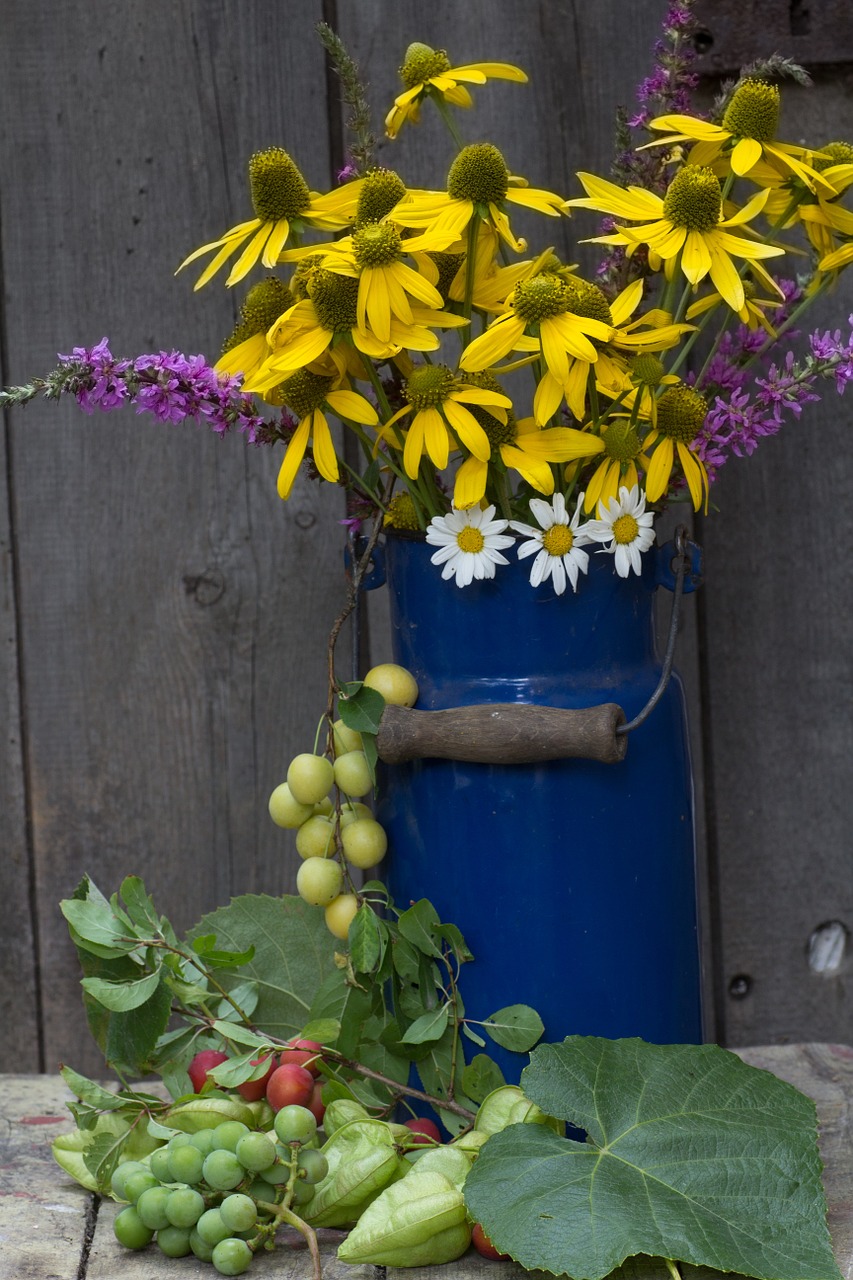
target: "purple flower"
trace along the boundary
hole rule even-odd
[[[118,407],[127,400],[129,392],[123,377],[132,362],[114,360],[108,346],[108,341],[106,336],[92,348],[75,347],[70,355],[59,354],[59,359],[66,368],[69,376],[69,390],[73,391],[80,407],[90,414],[97,408],[108,410]]]

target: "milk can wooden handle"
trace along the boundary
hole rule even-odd
[[[566,709],[547,706],[509,703],[468,706],[436,711],[423,711],[388,705],[384,708],[377,737],[378,755],[384,762],[394,764],[418,758],[439,758],[470,762],[506,764],[534,763],[562,758],[583,758],[609,763],[623,760],[627,747],[627,736],[617,734],[617,727],[625,721],[624,712],[613,702],[582,709]]]

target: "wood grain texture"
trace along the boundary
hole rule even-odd
[[[36,404],[10,415],[11,490],[18,555],[23,717],[26,725],[48,1064],[67,1059],[94,1071],[99,1061],[81,1025],[77,966],[56,906],[86,870],[109,893],[129,870],[140,873],[180,929],[236,892],[292,887],[298,860],[290,840],[267,820],[265,800],[295,752],[309,748],[325,697],[322,646],[343,595],[339,497],[334,489],[301,485],[287,507],[275,495],[276,458],[235,438],[220,441],[194,425],[177,428],[128,412],[88,419],[74,407]],[[319,0],[257,5],[152,3],[141,8],[100,0],[84,8],[39,1],[6,6],[0,66],[3,249],[8,381],[15,383],[53,366],[56,352],[108,336],[117,355],[173,348],[214,353],[233,320],[235,301],[220,282],[193,296],[191,275],[172,276],[185,253],[246,217],[245,162],[253,149],[281,141],[299,150],[312,186],[330,183],[325,69],[313,26],[322,15]]]

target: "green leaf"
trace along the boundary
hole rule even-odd
[[[407,1044],[419,1044],[430,1041],[437,1041],[442,1037],[448,1025],[450,1009],[449,1005],[445,1004],[437,1009],[421,1016],[413,1022],[402,1037],[402,1043]]]
[[[236,1043],[251,1049],[269,1048],[270,1040],[248,1028],[233,1024],[225,1020],[218,1020],[213,1023],[213,1029],[223,1036]]]
[[[344,971],[335,969],[327,977],[316,995],[309,1012],[309,1019],[332,1019],[340,1025],[340,1032],[333,1046],[345,1057],[352,1058],[356,1054],[365,1023],[371,1012],[371,998],[367,992],[348,983]]]
[[[422,953],[429,956],[440,958],[442,954],[441,949],[436,940],[438,930],[440,926],[440,919],[432,903],[424,898],[416,902],[399,916],[398,925],[400,934]]]
[[[161,980],[161,968],[132,981],[116,982],[95,977],[83,977],[81,984],[88,995],[113,1012],[125,1012],[137,1009],[153,995]]]
[[[230,993],[231,1001],[224,997],[219,1001],[216,1011],[219,1018],[233,1022],[239,1019],[239,1015],[231,1002],[232,1001],[242,1010],[243,1014],[250,1017],[256,1009],[259,997],[259,986],[256,980],[239,981],[231,988]]]
[[[217,937],[214,933],[194,938],[192,945],[192,949],[203,961],[208,968],[225,967],[238,967],[247,963],[254,957],[255,949],[253,944],[243,951],[230,951],[217,948]]]
[[[505,1082],[503,1075],[498,1065],[487,1054],[476,1054],[464,1068],[462,1074],[463,1087],[467,1095],[475,1102],[481,1102],[491,1093],[502,1086]]]
[[[387,928],[369,905],[363,904],[358,910],[350,926],[349,933],[349,955],[354,970],[358,973],[371,973],[380,965],[386,944]]]
[[[217,971],[217,979],[231,992],[247,980],[257,981],[259,994],[257,1004],[252,1013],[252,1022],[259,1031],[284,1039],[296,1034],[309,1016],[312,1003],[323,981],[334,969],[334,940],[325,925],[323,909],[305,904],[298,896],[245,895],[234,899],[229,905],[204,917],[190,934],[191,939],[214,933],[220,947],[241,955],[254,945],[254,956],[235,973],[223,968]]]
[[[512,1051],[521,1053],[529,1051],[541,1037],[544,1031],[544,1024],[535,1010],[526,1005],[516,1004],[499,1010],[484,1021],[482,1025],[487,1034],[500,1046]]]
[[[99,1110],[116,1110],[122,1108],[125,1104],[125,1099],[120,1098],[97,1083],[76,1072],[72,1068],[65,1066],[60,1066],[60,1073],[68,1088],[78,1099]]]
[[[377,773],[378,753],[377,738],[376,734],[364,731],[361,731],[362,747],[367,762],[374,788],[375,789],[377,785]]]
[[[310,1039],[320,1044],[327,1045],[334,1044],[340,1033],[340,1024],[337,1020],[329,1018],[318,1018],[307,1022],[300,1031],[300,1038]]]
[[[122,883],[119,892],[130,920],[150,937],[158,937],[162,932],[162,923],[151,898],[147,893],[141,879],[136,876],[127,876]]]
[[[159,1038],[166,1029],[171,1011],[171,994],[167,983],[162,978],[156,989],[147,1001],[133,1009],[122,1012],[111,1012],[107,1026],[104,1051],[107,1063],[135,1075],[145,1075],[150,1069],[150,1060],[155,1050]]]
[[[461,932],[457,926],[451,923],[446,923],[439,925],[436,931],[438,936],[447,942],[457,962],[461,964],[473,961],[474,957],[467,945]]]
[[[359,732],[375,735],[378,731],[382,713],[386,702],[380,693],[359,681],[342,684],[338,704],[339,717],[347,727]]]
[[[480,1036],[473,1031],[467,1022],[462,1022],[462,1033],[470,1040],[482,1048],[484,1048],[487,1042]]]
[[[94,954],[118,956],[135,949],[139,940],[129,936],[127,928],[115,915],[108,903],[101,901],[84,901],[71,899],[60,902],[60,909],[74,932],[79,945],[85,948],[91,943],[102,949]]]
[[[493,1135],[483,1146],[464,1188],[468,1208],[499,1250],[509,1253],[525,1267],[569,1274],[577,1280],[600,1280],[628,1258],[643,1254],[770,1280],[839,1280],[826,1223],[814,1104],[795,1089],[716,1046],[656,1046],[640,1041],[571,1037],[563,1043],[538,1047],[522,1075],[523,1092],[544,1110],[587,1131],[587,1143],[564,1139],[544,1124],[515,1125]]]

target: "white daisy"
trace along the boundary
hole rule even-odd
[[[490,506],[483,510],[476,507],[460,511],[453,507],[448,515],[433,517],[426,531],[426,542],[440,548],[431,557],[431,563],[444,565],[441,577],[445,580],[455,576],[457,586],[464,587],[475,579],[494,578],[496,565],[510,563],[499,551],[513,544],[514,539],[503,532],[509,527],[506,519],[494,520],[495,506]]]
[[[642,571],[641,553],[651,547],[655,540],[655,532],[652,527],[653,513],[645,511],[645,494],[641,493],[637,485],[628,490],[624,487],[620,488],[618,498],[610,498],[607,504],[599,503],[599,518],[586,523],[585,532],[590,540],[609,544],[601,548],[601,552],[614,554],[616,572],[620,577],[627,578],[632,570],[639,575]]]
[[[565,497],[560,493],[555,493],[550,502],[539,498],[530,499],[529,506],[540,526],[540,530],[519,521],[510,521],[512,528],[531,540],[522,543],[518,549],[519,560],[536,554],[530,574],[530,584],[536,588],[551,576],[555,593],[559,596],[565,592],[567,577],[576,593],[579,573],[587,573],[589,554],[582,549],[583,544],[589,542],[586,525],[578,527],[583,494],[570,521],[566,508]]]

